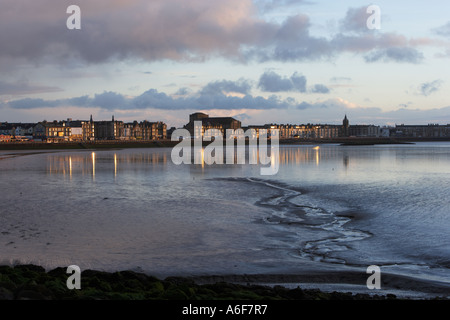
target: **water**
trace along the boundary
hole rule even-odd
[[[378,265],[385,271],[422,279],[450,282],[450,199],[450,143],[419,143],[412,145],[349,146],[330,145],[280,146],[280,170],[275,176],[260,176],[260,165],[173,165],[170,156],[171,149],[132,149],[99,151],[17,152],[1,151],[0,156],[0,183],[2,194],[0,212],[0,264],[33,263],[42,265],[48,269],[75,264],[84,269],[92,268],[110,271],[129,269],[143,271],[157,276],[180,275],[279,273],[298,273],[310,270],[364,270],[370,265]]]

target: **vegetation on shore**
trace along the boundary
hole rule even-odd
[[[213,284],[196,284],[192,279],[177,277],[170,277],[163,280],[141,273],[130,271],[123,271],[111,273],[91,270],[86,270],[81,273],[81,289],[67,289],[67,280],[70,276],[63,267],[46,272],[44,268],[34,265],[19,265],[14,267],[6,266],[0,266],[0,300],[393,300],[398,298],[394,295],[389,295],[384,296],[335,292],[328,293],[313,289],[303,289],[299,288],[291,289],[280,286],[271,287],[258,285],[243,285],[221,282]]]

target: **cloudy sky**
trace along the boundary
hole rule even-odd
[[[242,121],[243,125],[273,123],[321,123],[340,124],[346,113],[352,123],[385,125],[406,124],[450,123],[450,4],[443,0],[413,1],[402,0],[369,2],[344,0],[336,1],[312,0],[82,0],[74,1],[49,0],[0,0],[0,122],[35,122],[44,120],[89,119],[91,113],[95,120],[118,119],[126,121],[140,120],[165,121],[169,126],[183,126],[192,112],[201,111],[214,116],[232,116]],[[73,3],[81,8],[81,30],[68,30],[66,23],[71,14],[65,11]],[[380,29],[369,29],[366,24],[373,12],[366,12],[369,5],[377,5],[381,11]]]

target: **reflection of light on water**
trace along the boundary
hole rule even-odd
[[[96,155],[95,152],[92,152],[92,176],[94,180],[95,178],[95,159]]]
[[[279,156],[278,152],[276,152],[275,153],[274,148],[272,148],[271,153],[271,163],[270,161],[271,166],[272,166],[278,163],[279,161]],[[276,157],[278,154],[278,158]]]
[[[118,165],[117,158],[117,154],[114,154],[114,175],[116,178],[117,174],[117,163]]]
[[[203,170],[204,168],[204,148],[201,148],[201,164]]]
[[[119,153],[112,153],[108,154],[101,152],[90,152],[80,154],[60,155],[52,155],[48,157],[46,171],[48,175],[58,174],[69,177],[71,179],[75,177],[76,178],[78,174],[85,176],[90,176],[98,179],[98,174],[102,173],[104,168],[103,164],[103,160],[109,163],[108,170],[113,173],[115,178],[120,174],[119,169],[119,165],[123,164],[124,166],[138,164],[145,164],[156,165],[160,163],[165,164],[169,158],[165,154],[164,157],[157,153],[145,154],[127,154],[124,156]],[[208,156],[206,155],[202,155],[199,151],[198,158],[203,158]],[[102,172],[97,172],[97,166],[98,165]]]
[[[320,162],[319,155],[319,153],[320,147],[318,146],[317,146],[312,149],[316,151],[316,153],[315,157],[316,163],[317,167],[318,166]]]
[[[72,158],[70,155],[69,160],[69,171],[70,179],[72,179]]]

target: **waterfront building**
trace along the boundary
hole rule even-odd
[[[123,125],[123,121],[118,121],[114,119],[113,115],[111,121],[95,121],[94,124],[95,125],[94,129],[95,135],[94,133],[95,140],[115,140],[120,138],[120,135],[123,130],[122,131]]]
[[[94,141],[95,139],[95,123],[94,123],[92,115],[91,115],[89,121],[82,121],[82,130],[83,140],[86,141]]]
[[[381,129],[379,126],[371,125],[350,125],[348,131],[349,129],[349,134],[350,136],[359,137],[380,137],[381,135]]]
[[[66,126],[66,122],[60,121],[62,122],[57,122],[56,120],[52,122],[48,122],[44,123],[45,129],[45,135],[47,142],[50,142],[57,143],[69,141],[69,137],[71,134],[71,128],[68,126]]]
[[[161,122],[150,122],[146,120],[142,122],[138,125],[141,127],[142,137],[143,140],[156,140],[167,139],[167,126],[165,123]]]
[[[0,134],[0,142],[10,142],[12,138],[12,137],[13,136],[9,135]]]
[[[403,125],[396,125],[395,129],[393,133],[394,136],[402,137],[425,138],[437,138],[450,137],[450,124],[444,125],[435,124],[421,125],[407,125],[401,124]]]
[[[350,128],[348,117],[347,119],[347,115],[346,114],[343,120],[343,124],[342,127],[341,136],[346,137],[348,137],[350,135],[349,126]]]
[[[212,129],[216,129],[220,131],[223,137],[226,137],[226,129],[231,129],[235,130],[241,128],[241,122],[231,117],[209,117],[209,115],[203,113],[197,112],[198,113],[191,114],[189,119],[189,123],[184,126],[190,133],[192,137],[197,137],[212,138],[206,136],[207,130]],[[199,120],[202,124],[201,128],[198,128],[196,132],[195,130],[194,122]]]

